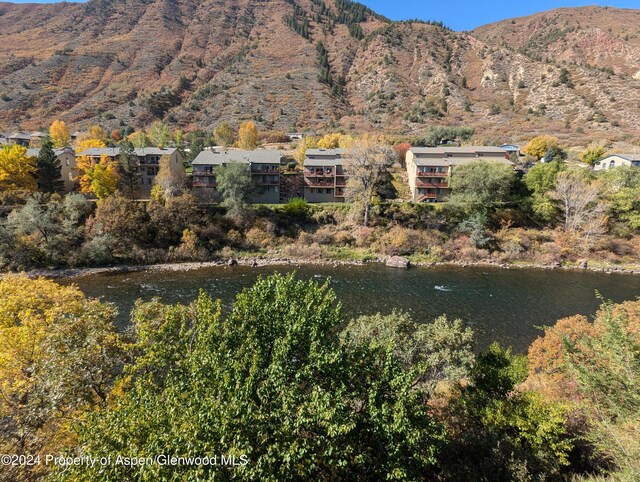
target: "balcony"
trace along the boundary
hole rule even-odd
[[[342,189],[336,189],[334,194],[336,198],[337,197],[345,197],[345,191]]]
[[[428,182],[417,180],[416,182],[416,186],[420,187],[433,188],[448,188],[449,184],[446,182]]]
[[[279,174],[281,169],[277,168],[264,168],[262,169],[252,169],[251,172],[252,175],[269,174]]]
[[[422,171],[418,170],[417,172],[417,176],[420,177],[446,177],[450,176],[448,171]]]
[[[333,181],[321,181],[310,179],[305,179],[305,185],[309,187],[335,187],[335,185]]]
[[[437,199],[438,195],[435,193],[425,193],[427,194],[423,194],[418,198],[418,202],[421,202],[425,200],[432,199]]]
[[[304,176],[307,177],[334,177],[335,175],[336,174],[332,171],[314,170],[304,170]]]
[[[262,179],[257,182],[261,185],[267,186],[270,185],[279,185],[280,183],[279,179],[273,180],[275,179]]]

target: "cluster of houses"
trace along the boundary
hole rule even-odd
[[[281,151],[270,149],[242,150],[233,149],[206,148],[192,162],[191,183],[194,193],[204,199],[216,200],[218,191],[216,176],[217,168],[233,162],[246,165],[258,189],[252,199],[253,203],[274,204],[287,201],[291,197],[302,197],[311,203],[329,203],[344,202],[348,175],[345,165],[345,158],[349,151],[345,149],[307,149],[302,172],[284,174],[281,167],[287,160]],[[514,166],[513,155],[518,153],[518,146],[504,145],[498,147],[486,146],[470,146],[412,147],[406,153],[406,179],[413,202],[437,202],[445,200],[451,192],[450,182],[456,167],[481,160],[491,161]],[[170,170],[185,174],[185,161],[180,151],[175,148],[146,147],[133,150],[138,162],[140,174],[139,197],[148,197],[155,178],[159,171],[161,158],[168,157]],[[61,163],[63,181],[67,193],[77,188],[76,180],[77,176],[76,162],[79,157],[89,157],[97,162],[104,158],[118,162],[121,149],[116,147],[87,149],[77,153],[70,147],[53,150]],[[0,144],[17,144],[27,147],[27,154],[32,157],[38,157],[39,149],[34,147],[46,134],[39,132],[18,132],[8,135],[0,135]],[[640,154],[612,154],[594,163],[594,170],[599,171],[625,166],[640,167]]]
[[[44,132],[36,131],[30,132],[19,131],[11,133],[0,133],[0,145],[15,144],[25,147],[37,145],[49,134]],[[75,141],[80,133],[79,132],[75,132],[70,135],[72,141]]]

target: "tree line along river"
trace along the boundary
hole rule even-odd
[[[149,300],[156,296],[166,303],[187,303],[195,299],[200,289],[221,300],[227,309],[236,294],[243,288],[251,286],[259,275],[296,270],[301,278],[323,282],[329,278],[347,317],[380,312],[388,313],[395,309],[409,311],[416,321],[428,321],[442,314],[462,319],[475,331],[479,349],[486,348],[493,340],[512,347],[519,352],[525,352],[530,343],[541,333],[540,327],[553,324],[560,318],[577,314],[594,315],[600,303],[596,291],[605,298],[618,302],[636,299],[640,294],[640,276],[582,271],[444,267],[403,270],[374,264],[362,266],[274,266],[258,268],[240,266],[203,268],[189,271],[153,270],[123,273],[107,273],[89,274],[61,280],[63,284],[75,284],[88,295],[114,303],[119,309],[119,323],[123,327],[128,324],[129,313],[137,298]]]

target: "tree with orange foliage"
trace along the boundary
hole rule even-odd
[[[538,338],[530,345],[528,353],[529,369],[529,375],[527,381],[528,388],[535,389],[553,400],[572,399],[578,399],[577,386],[567,375],[564,369],[566,363],[565,354],[565,341],[575,342],[579,337],[595,333],[594,327],[584,315],[576,315],[558,320],[554,327],[547,327],[543,336]]]
[[[404,168],[406,159],[406,155],[411,146],[408,142],[403,142],[395,145],[394,148],[397,158],[398,161]]]

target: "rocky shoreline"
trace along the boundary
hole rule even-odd
[[[532,263],[524,263],[512,264],[489,261],[457,261],[418,263],[414,263],[405,257],[395,256],[391,257],[382,257],[369,261],[351,261],[327,259],[301,259],[285,257],[281,258],[255,257],[242,257],[203,261],[165,263],[145,265],[121,265],[115,266],[55,269],[51,270],[41,269],[26,272],[26,276],[35,277],[43,276],[50,278],[70,278],[105,273],[122,273],[142,271],[189,271],[213,267],[232,267],[237,266],[254,267],[315,265],[320,266],[359,266],[378,263],[391,267],[405,269],[413,267],[427,268],[432,267],[450,267],[469,268],[478,267],[501,269],[529,269],[552,270],[566,270],[598,272],[608,274],[621,274],[640,275],[640,266],[592,266],[586,260],[577,265],[565,265],[558,263],[551,265],[543,265]]]

